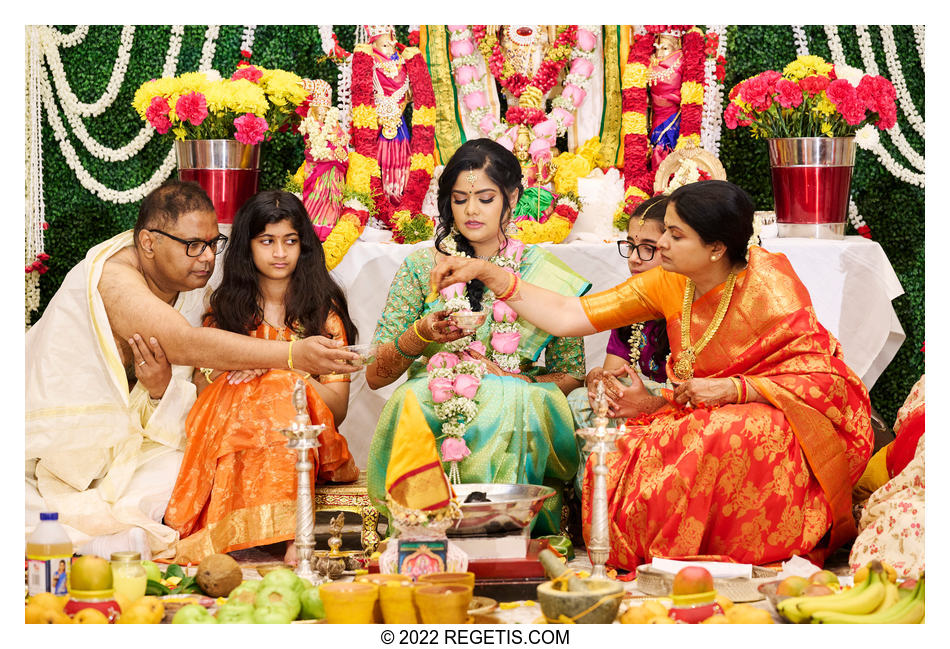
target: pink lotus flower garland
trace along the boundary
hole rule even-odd
[[[552,110],[546,114],[538,108],[515,106],[508,109],[503,122],[489,110],[483,81],[476,66],[481,57],[472,32],[472,25],[449,25],[451,64],[454,79],[461,98],[460,107],[469,113],[472,122],[477,124],[482,134],[513,150],[519,122],[531,126],[534,138],[529,151],[536,163],[549,160],[556,137],[563,135],[574,122],[574,113],[586,97],[589,82],[594,70],[593,60],[598,37],[583,27],[576,28],[576,39],[569,56],[568,73],[564,80],[562,94],[552,100]]]
[[[483,362],[475,360],[468,352],[486,355],[486,346],[472,334],[444,345],[445,351],[438,352],[429,359],[427,366],[429,378],[428,387],[432,396],[436,416],[442,421],[442,432],[445,438],[440,447],[443,461],[452,464],[448,475],[454,483],[460,482],[458,462],[471,454],[464,439],[465,430],[477,414],[476,395],[486,370]],[[492,317],[490,325],[492,351],[491,360],[509,373],[520,373],[520,356],[517,352],[521,334],[516,324],[517,314],[503,302],[495,300],[491,305]],[[525,244],[512,238],[507,247],[489,261],[517,275]],[[444,288],[440,292],[445,302],[445,309],[450,313],[471,310],[464,283],[457,283]],[[444,241],[445,250],[452,256],[465,256],[455,246],[454,230]],[[483,307],[488,308],[488,299],[483,299]]]

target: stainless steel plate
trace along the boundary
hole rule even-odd
[[[523,531],[531,522],[540,510],[544,501],[555,494],[555,490],[549,487],[537,485],[513,484],[471,483],[453,485],[463,516],[456,526],[447,531],[448,536],[492,536]],[[485,493],[490,502],[464,502],[467,496],[476,491]]]

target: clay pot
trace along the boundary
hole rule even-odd
[[[356,577],[354,581],[358,583],[370,583],[375,584],[380,587],[379,597],[374,607],[374,622],[381,623],[384,621],[384,617],[381,605],[382,599],[382,585],[389,583],[406,583],[412,586],[412,578],[406,575],[389,573],[371,573],[373,574],[360,575]],[[411,602],[411,587],[410,589],[410,604]]]
[[[472,572],[440,572],[438,573],[430,573],[418,576],[418,581],[419,585],[426,585],[430,584],[441,585],[455,584],[465,586],[470,589],[474,589],[475,579],[475,574]]]
[[[462,624],[468,620],[468,610],[472,597],[472,589],[458,584],[450,584],[446,585],[420,585],[415,588],[414,599],[423,623],[428,624]]]
[[[382,620],[387,624],[419,624],[419,612],[416,606],[414,594],[416,587],[411,581],[397,581],[393,580],[379,584],[379,605],[381,609]]]
[[[374,609],[378,596],[379,586],[374,583],[360,582],[330,582],[319,586],[320,596],[324,606],[327,623],[352,624],[369,624],[374,622]]]

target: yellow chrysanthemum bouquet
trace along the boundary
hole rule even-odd
[[[221,78],[217,71],[184,73],[178,76],[151,80],[143,84],[134,95],[133,106],[137,113],[161,134],[171,133],[177,140],[218,139],[236,139],[245,144],[257,144],[276,131],[285,129],[300,118],[296,108],[303,103],[308,94],[297,75],[283,70],[267,69],[241,61],[237,70],[229,79]]]

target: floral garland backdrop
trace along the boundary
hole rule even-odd
[[[326,54],[320,26],[236,25],[136,26],[129,45],[128,29],[120,25],[92,25],[87,27],[59,26],[59,60],[72,97],[60,93],[60,83],[46,70],[55,105],[79,163],[99,184],[120,192],[142,185],[155,175],[169,155],[170,141],[141,134],[143,123],[131,105],[135,90],[144,82],[162,75],[164,66],[175,60],[174,74],[198,70],[206,59],[216,71],[234,71],[244,49],[251,49],[255,65],[291,71],[305,78],[327,80],[337,96],[339,81],[347,78]],[[848,65],[868,71],[864,60],[870,52],[880,72],[889,77],[897,59],[913,110],[898,110],[898,124],[907,146],[883,136],[876,145],[899,166],[902,180],[882,164],[882,156],[872,150],[859,149],[851,197],[897,272],[906,293],[893,302],[908,339],[872,391],[872,401],[886,421],[892,421],[909,388],[923,371],[924,305],[924,189],[911,181],[920,174],[911,151],[923,155],[924,90],[923,27],[899,24],[884,32],[873,24],[859,32],[854,25],[837,25],[833,41],[823,25],[753,25],[728,27],[722,34],[728,61],[724,86],[728,88],[764,69],[776,69],[796,57],[803,31],[809,53],[836,61],[835,47]],[[113,203],[80,186],[63,153],[46,110],[41,107],[41,160],[27,152],[27,162],[42,173],[41,194],[31,202],[41,205],[49,229],[29,234],[47,272],[32,271],[38,280],[40,305],[27,316],[34,323],[70,268],[83,258],[88,248],[134,225],[138,203]],[[722,129],[719,154],[730,179],[747,189],[761,209],[769,209],[772,199],[765,144],[752,139],[747,131]],[[283,188],[289,170],[296,169],[303,158],[303,139],[297,134],[279,133],[262,147],[260,189]],[[332,31],[343,50],[354,50],[356,25],[334,25]],[[103,147],[92,154],[75,133],[78,120],[90,139]],[[409,25],[395,25],[398,41],[410,45]],[[137,148],[130,158],[119,161],[113,159]],[[109,83],[121,77],[117,89]]]

